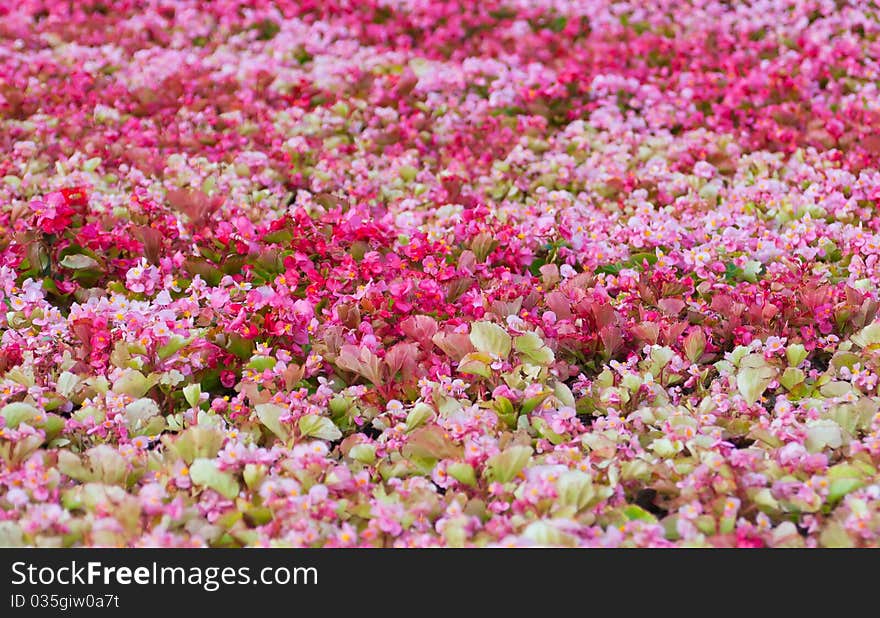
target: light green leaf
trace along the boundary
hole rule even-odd
[[[508,448],[488,460],[487,473],[491,480],[503,483],[511,481],[522,471],[529,461],[533,451],[531,447],[523,445],[515,445]]]
[[[675,455],[680,449],[677,444],[673,443],[669,438],[660,438],[654,440],[651,444],[650,448],[659,456],[663,458],[669,458]]]
[[[490,378],[492,374],[492,370],[489,366],[492,360],[489,355],[481,352],[473,352],[465,355],[458,364],[458,372],[473,375],[477,375],[486,378]]]
[[[236,479],[229,473],[220,471],[214,461],[209,459],[199,458],[194,461],[190,467],[190,476],[193,482],[197,485],[204,486],[212,489],[230,500],[236,498],[239,493],[239,485]]]
[[[802,370],[792,367],[787,367],[780,379],[780,384],[788,390],[791,391],[796,386],[804,382],[806,375]]]
[[[129,404],[125,408],[125,419],[130,429],[141,427],[147,423],[150,419],[159,415],[160,411],[158,404],[153,400],[149,398],[140,398]]]
[[[853,391],[853,387],[849,382],[841,381],[831,381],[821,386],[820,393],[827,398],[832,398],[841,397]]]
[[[563,532],[560,528],[549,521],[539,520],[531,523],[523,532],[523,537],[531,541],[540,546],[547,547],[572,546],[576,545],[577,541],[570,535]]]
[[[198,382],[193,384],[190,384],[183,388],[183,393],[186,400],[190,407],[195,408],[200,403],[201,390],[201,386]]]
[[[468,486],[474,486],[476,483],[476,476],[473,467],[469,464],[462,462],[455,462],[447,465],[447,473],[458,481]]]
[[[555,397],[565,406],[575,408],[576,406],[576,401],[572,392],[568,386],[563,381],[557,381],[553,387]]]
[[[762,268],[761,262],[752,260],[747,262],[742,268],[743,272],[743,279],[755,284]]]
[[[825,527],[820,534],[819,541],[821,546],[827,548],[851,548],[855,546],[855,543],[841,523],[831,520]]]
[[[786,356],[790,366],[793,367],[797,367],[805,360],[808,355],[806,348],[801,344],[790,344],[786,349]]]
[[[353,459],[367,465],[372,465],[376,460],[376,447],[372,444],[360,443],[360,444],[353,445],[349,451],[348,456]]]
[[[64,449],[58,451],[57,463],[56,467],[62,473],[76,480],[83,481],[91,480],[88,472],[77,455],[69,450]]]
[[[777,369],[767,364],[762,354],[749,354],[740,361],[737,376],[737,386],[740,393],[750,405],[758,401],[768,386],[777,375]]]
[[[471,342],[476,349],[480,352],[501,358],[506,358],[509,354],[511,350],[511,339],[508,333],[499,325],[489,322],[484,321],[474,323],[471,328],[471,332],[469,336]]]
[[[434,410],[428,405],[424,403],[417,403],[414,407],[408,414],[405,422],[407,432],[411,432],[426,421],[434,414]]]
[[[242,475],[245,482],[248,488],[253,489],[258,488],[260,484],[265,477],[267,472],[267,467],[263,464],[256,464],[250,463],[245,465]]]
[[[657,521],[656,517],[638,505],[630,504],[623,508],[623,514],[631,521],[637,520],[655,524]]]
[[[532,425],[541,437],[545,438],[553,444],[556,445],[560,444],[565,441],[566,437],[557,433],[551,429],[547,421],[540,417],[535,417],[531,419]]]
[[[56,391],[61,395],[66,398],[70,397],[81,382],[82,381],[80,377],[68,371],[64,371],[59,376],[56,382]]]
[[[535,332],[528,332],[514,339],[514,347],[521,356],[536,364],[544,366],[550,365],[555,359],[553,352]]]
[[[99,267],[99,263],[92,257],[82,254],[71,254],[64,257],[59,263],[63,267],[76,270],[80,270],[91,269]]]
[[[275,358],[268,356],[256,355],[252,357],[246,367],[258,371],[262,371],[274,368],[277,362]]]
[[[587,474],[583,472],[574,470],[563,473],[558,479],[556,484],[557,498],[556,502],[560,505],[574,507],[575,512],[579,511],[589,505],[596,495],[596,492],[593,486],[591,477]]]
[[[853,478],[841,478],[832,481],[829,486],[827,501],[831,503],[837,502],[839,500],[849,493],[864,486],[864,482],[861,480]]]
[[[856,334],[851,336],[851,340],[861,347],[864,348],[869,348],[880,345],[880,321],[875,321]]]
[[[428,425],[417,429],[408,436],[407,442],[402,451],[403,455],[410,459],[434,460],[429,464],[433,467],[433,462],[437,460],[449,458],[457,458],[461,456],[461,448],[455,444],[447,432],[437,425]]]
[[[102,162],[102,157],[93,157],[86,160],[83,165],[83,169],[88,172],[94,172]]]
[[[289,429],[280,421],[280,417],[288,413],[287,408],[271,403],[265,403],[254,406],[260,422],[282,440],[285,441],[289,438]]]
[[[841,463],[828,468],[827,475],[830,480],[850,478],[863,479],[867,473],[872,476],[876,474],[876,470],[871,466],[863,462],[859,462],[860,466],[847,463]]]
[[[808,451],[815,453],[821,451],[827,447],[833,449],[839,448],[843,443],[843,438],[841,428],[836,422],[826,419],[821,419],[807,422],[805,445]]]
[[[212,458],[216,456],[222,445],[225,436],[217,428],[209,426],[197,425],[185,430],[175,438],[166,435],[163,439],[167,446],[189,465],[197,458]],[[173,417],[169,416],[169,425],[175,422]]]
[[[35,407],[29,404],[21,402],[6,404],[0,411],[0,415],[6,420],[6,427],[12,428],[16,428],[23,422],[27,422],[35,418],[39,415],[39,410]]]
[[[340,439],[342,435],[341,431],[337,428],[329,418],[318,415],[308,415],[300,418],[298,425],[302,435],[329,441],[334,441]]]
[[[19,524],[14,521],[0,521],[0,548],[25,547],[23,532]]]
[[[187,341],[188,340],[176,334],[172,335],[167,343],[157,349],[157,355],[163,360],[169,357],[186,345]]]
[[[412,166],[404,165],[399,168],[398,172],[401,178],[402,179],[407,182],[411,182],[415,180],[419,170]]]
[[[112,387],[113,392],[126,394],[134,398],[139,398],[144,396],[148,390],[154,386],[157,382],[156,378],[152,376],[149,378],[139,371],[135,369],[126,369],[119,378],[117,378]]]

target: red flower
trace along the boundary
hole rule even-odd
[[[45,202],[36,200],[31,205],[36,214],[35,221],[36,226],[45,234],[58,234],[70,227],[73,216],[78,213],[67,201],[61,192],[53,192],[46,196]]]

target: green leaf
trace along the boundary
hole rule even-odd
[[[447,468],[447,473],[458,481],[468,486],[474,486],[476,483],[476,476],[473,467],[469,464],[461,462],[456,462],[448,465]]]
[[[221,448],[224,438],[222,433],[213,427],[197,425],[189,428],[184,431],[175,438],[169,436],[162,439],[168,447],[189,465],[197,458],[214,458]]]
[[[500,396],[495,399],[493,403],[493,407],[499,415],[506,416],[514,414],[515,411],[512,403],[508,397]]]
[[[724,277],[729,281],[734,281],[740,278],[743,271],[737,266],[733,262],[729,262],[725,264],[725,270]]]
[[[531,421],[533,426],[541,437],[545,438],[553,444],[558,445],[565,441],[566,437],[555,432],[550,427],[546,420],[540,417],[534,417]]]
[[[804,382],[806,375],[802,370],[792,367],[787,367],[779,381],[781,385],[790,391],[796,386]]]
[[[492,407],[497,413],[501,421],[511,428],[516,426],[518,415],[512,403],[507,397],[500,396],[492,402]]]
[[[61,433],[66,424],[65,419],[55,414],[48,414],[45,423],[42,425],[46,435],[45,438],[47,442],[52,440]]]
[[[524,400],[522,404],[521,411],[522,414],[529,414],[539,405],[545,400],[549,393],[545,392]]]
[[[148,423],[150,419],[159,415],[160,411],[158,404],[153,399],[147,398],[140,398],[128,404],[125,408],[125,419],[130,429],[136,429],[142,427]]]
[[[167,343],[157,349],[157,355],[163,360],[169,357],[186,345],[187,341],[188,340],[178,335],[172,335]]]
[[[487,474],[491,480],[503,483],[511,481],[522,471],[529,461],[533,452],[531,446],[520,445],[516,445],[507,448],[502,452],[489,459],[487,467]]]
[[[809,452],[814,453],[819,452],[826,448],[836,449],[843,445],[843,438],[841,428],[836,422],[828,419],[820,419],[807,422],[805,446]]]
[[[197,383],[190,384],[183,388],[184,397],[188,404],[193,408],[197,407],[200,401],[201,391],[201,384]]]
[[[477,352],[467,353],[459,362],[458,372],[473,375],[477,375],[489,379],[492,375],[492,371],[489,365],[492,361],[491,357],[485,353]]]
[[[828,548],[851,548],[856,545],[842,524],[836,521],[832,520],[825,527],[822,531],[819,538],[820,546]]]
[[[228,341],[227,350],[242,360],[249,359],[255,346],[253,340],[247,339],[236,334],[232,334],[228,336]]]
[[[24,540],[23,532],[19,525],[13,521],[0,521],[0,548],[24,547],[26,544]]]
[[[376,448],[374,444],[360,443],[351,447],[348,454],[349,457],[366,465],[372,465],[376,460]]]
[[[656,517],[638,505],[630,504],[623,509],[623,513],[627,518],[628,520],[633,521],[637,520],[652,523],[657,523]]]
[[[643,252],[639,253],[636,253],[630,256],[629,260],[625,263],[632,268],[641,268],[644,262],[648,262],[648,264],[652,265],[656,263],[658,258],[655,253],[647,252]]]
[[[95,259],[83,254],[71,254],[63,258],[59,263],[63,267],[75,270],[97,269],[100,265]]]
[[[69,398],[74,393],[76,389],[82,381],[82,380],[79,376],[68,371],[65,371],[61,373],[56,381],[56,391],[65,398]]]
[[[858,333],[852,336],[851,340],[861,347],[864,348],[871,348],[880,345],[880,321],[875,321],[863,329]]]
[[[529,332],[514,338],[514,347],[521,356],[535,364],[545,366],[550,365],[555,359],[553,352],[535,332]]]
[[[276,22],[268,18],[266,18],[251,27],[258,32],[257,36],[258,40],[267,41],[275,37],[281,29],[280,25]]]
[[[597,267],[594,271],[596,274],[600,274],[617,275],[626,265],[622,263],[616,263],[614,264],[608,264]]]
[[[758,277],[763,269],[763,264],[757,261],[752,260],[747,262],[742,269],[742,278],[751,283],[757,283]]]
[[[92,172],[96,170],[98,166],[100,166],[102,162],[102,157],[92,157],[84,162],[83,166],[83,170],[88,172]]]
[[[591,479],[590,475],[580,471],[575,470],[562,473],[556,483],[557,498],[556,501],[559,505],[573,507],[576,513],[589,505],[597,495]]]
[[[436,425],[430,425],[416,429],[408,438],[402,452],[404,456],[411,459],[420,459],[430,461],[433,468],[433,461],[449,458],[456,458],[461,456],[461,448],[456,445],[442,428]]]
[[[411,182],[415,180],[419,171],[417,168],[407,165],[402,165],[398,170],[399,176],[406,182]]]
[[[489,322],[484,321],[474,323],[471,328],[471,332],[469,337],[471,342],[478,351],[493,356],[501,358],[506,358],[509,354],[511,350],[511,339],[508,333],[499,325]]]
[[[420,426],[434,414],[434,410],[428,405],[424,403],[417,403],[414,407],[408,414],[405,422],[407,432],[411,432]]]
[[[264,425],[274,434],[285,442],[289,436],[288,428],[280,422],[280,417],[288,413],[288,409],[272,403],[264,403],[255,406],[255,410],[260,421]]]
[[[548,25],[548,28],[552,31],[556,33],[560,32],[567,26],[568,17],[563,15],[555,17]]]
[[[264,525],[271,521],[273,517],[273,513],[269,508],[263,507],[253,507],[244,512],[244,516],[251,525],[258,526]]]
[[[829,486],[829,490],[827,498],[827,502],[832,503],[839,501],[841,499],[847,494],[864,486],[864,482],[861,480],[853,478],[840,478],[832,481]]]
[[[737,376],[737,387],[740,393],[750,405],[758,401],[770,383],[776,377],[777,371],[774,367],[768,365],[762,354],[749,354],[740,361],[740,367]]]
[[[275,243],[285,245],[289,244],[293,237],[292,231],[285,229],[281,229],[274,232],[272,232],[263,237],[263,242],[268,243]]]
[[[272,369],[276,364],[276,359],[268,356],[254,355],[247,364],[247,368],[259,371],[263,371],[267,369]]]
[[[298,425],[302,435],[329,441],[334,441],[342,438],[342,433],[333,423],[329,418],[318,415],[307,415],[299,419]]]
[[[39,410],[35,407],[29,404],[21,402],[6,404],[0,411],[0,415],[6,420],[6,427],[13,428],[17,428],[21,423],[30,421],[39,415]]]
[[[786,356],[790,366],[793,367],[797,367],[805,360],[808,355],[806,348],[801,344],[790,344],[786,349]]]
[[[114,393],[123,393],[137,399],[143,397],[159,380],[152,376],[148,378],[142,373],[135,369],[126,369],[123,373],[114,383],[112,389]]]
[[[578,542],[570,535],[565,533],[558,527],[549,521],[543,520],[538,520],[529,524],[523,532],[522,536],[540,546],[545,547],[574,546]]]
[[[230,500],[236,498],[239,493],[239,485],[236,479],[229,473],[220,471],[214,461],[209,459],[199,458],[194,461],[190,467],[190,476],[193,482],[197,485],[204,486],[212,489]]]

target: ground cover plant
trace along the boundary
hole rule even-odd
[[[867,0],[672,1],[540,0],[81,1],[17,0],[0,8],[0,546],[341,546],[859,547],[876,545],[880,528],[880,321],[878,317],[880,171],[880,7]]]

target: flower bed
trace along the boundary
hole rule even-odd
[[[880,241],[880,95],[877,91],[880,19],[867,2],[666,2],[550,1],[96,1],[20,0],[0,8],[0,448],[0,545],[79,546],[874,546],[880,531],[880,429],[878,292]]]

